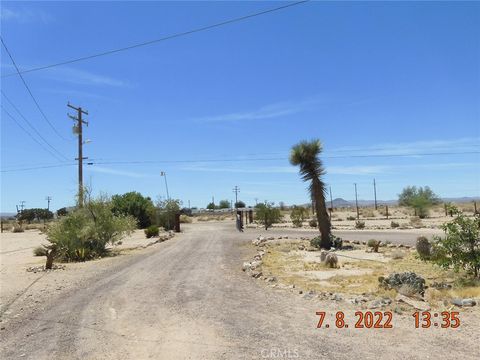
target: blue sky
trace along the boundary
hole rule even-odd
[[[372,180],[376,177],[378,199],[395,199],[405,185],[428,185],[442,197],[480,196],[480,42],[479,38],[480,4],[452,2],[311,2],[215,29],[115,54],[23,75],[46,115],[65,140],[56,135],[39,113],[18,76],[2,77],[1,89],[50,144],[71,161],[61,163],[29,137],[1,110],[1,211],[13,211],[22,199],[28,207],[46,207],[45,196],[53,196],[52,209],[72,204],[77,187],[77,170],[73,165],[77,147],[66,105],[68,101],[90,111],[84,137],[92,141],[84,147],[84,155],[97,164],[85,167],[85,182],[96,192],[115,194],[135,190],[153,198],[166,195],[161,171],[167,172],[170,195],[202,208],[212,199],[234,199],[233,186],[240,186],[240,198],[250,204],[265,200],[290,204],[307,202],[308,196],[295,168],[288,163],[289,147],[304,139],[319,138],[324,144],[325,181],[332,187],[333,197],[354,198],[354,183],[358,184],[359,199],[373,199]],[[68,2],[42,3],[2,2],[2,37],[22,70],[135,44],[285,4],[277,2]],[[2,76],[15,71],[2,47]],[[2,96],[2,107],[26,127],[18,113]],[[22,169],[46,165],[62,166],[31,170]],[[156,161],[137,165],[117,162]]]

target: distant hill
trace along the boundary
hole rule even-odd
[[[3,219],[12,217],[16,216],[16,213],[15,213],[4,212],[0,213],[0,219],[1,217]]]
[[[349,207],[353,206],[354,202],[353,204],[348,201],[347,201],[342,198],[336,198],[332,201],[333,203],[333,207]],[[326,205],[330,206],[330,202],[327,201],[328,204]]]

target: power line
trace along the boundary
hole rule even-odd
[[[21,129],[39,145],[46,151],[57,159],[57,160],[62,161],[62,159],[57,155],[53,152],[51,151],[40,142],[26,129],[19,123],[15,117],[14,117],[1,105],[2,110],[7,114],[7,116],[11,118]],[[67,161],[68,159],[62,155]],[[48,142],[46,143],[50,146],[51,146]]]
[[[57,130],[49,120],[41,108],[38,102],[34,96],[25,80],[22,75],[18,67],[5,43],[3,39],[0,35],[0,39],[7,53],[15,68],[25,87],[30,95],[36,106],[39,111],[45,120],[58,136],[63,139],[66,140]]]
[[[285,156],[275,158],[261,158],[239,159],[214,159],[192,160],[148,160],[126,161],[96,161],[92,160],[86,164],[90,165],[123,165],[146,164],[173,163],[201,163],[224,162],[244,162],[267,161],[271,161],[286,160]],[[416,156],[429,156],[442,155],[442,156],[451,155],[480,154],[480,152],[474,151],[469,152],[459,152],[437,153],[431,153],[401,154],[379,155],[375,154],[358,156],[354,155],[348,156],[334,156],[328,158],[344,158],[367,157],[396,157],[401,156],[405,157]],[[50,167],[56,167],[59,165],[54,165],[52,166],[48,166],[24,168],[7,170],[2,170],[2,172],[8,172],[21,171],[35,169],[40,169]]]
[[[4,173],[9,172],[19,172],[33,170],[42,169],[46,169],[64,167],[78,165],[74,163],[63,163],[65,164],[50,165],[40,166],[24,168],[15,169],[7,170],[0,170],[0,172]]]
[[[177,160],[143,160],[121,161],[93,161],[92,164],[95,165],[120,164],[151,164],[158,163],[197,163],[220,162],[242,162],[265,161],[287,160],[287,157],[273,157],[269,158],[261,158],[225,159]],[[338,158],[361,158],[384,157],[399,157],[422,156],[449,155],[478,154],[480,154],[480,151],[467,151],[463,152],[448,152],[426,153],[397,154],[386,154],[352,155],[328,156],[321,157],[333,159]]]
[[[226,25],[274,12],[298,5],[308,2],[309,0],[303,0],[258,12],[224,21],[182,32],[169,35],[156,39],[128,46],[90,55],[64,61],[18,72],[18,74],[23,74],[69,64],[109,55],[141,47],[146,46],[180,37],[186,36],[195,33],[209,30]],[[1,77],[8,77],[16,74],[12,73]]]
[[[20,116],[29,126],[51,149],[62,158],[65,160],[69,160],[65,156],[46,140],[41,134],[31,123],[20,111],[15,105],[6,95],[3,91],[4,90],[0,90],[1,93],[4,97],[14,109]],[[54,154],[53,154],[57,159],[61,160]],[[1,108],[5,110],[4,111],[8,113],[3,107]],[[26,133],[30,135],[29,136],[33,138],[28,132]],[[9,113],[9,116],[13,119],[13,118]],[[16,121],[15,118],[14,121]]]

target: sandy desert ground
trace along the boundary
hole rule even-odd
[[[357,308],[354,304],[306,298],[296,292],[273,288],[264,281],[254,280],[242,271],[241,263],[255,254],[250,241],[260,234],[277,236],[286,230],[276,229],[266,232],[248,229],[243,233],[236,232],[231,222],[211,222],[185,225],[184,232],[167,241],[125,252],[121,255],[84,263],[66,264],[66,270],[32,273],[26,271],[27,267],[41,264],[43,260],[31,255],[32,248],[42,237],[36,232],[2,236],[2,303],[1,344],[2,358],[54,359],[116,359],[120,358],[195,359],[259,359],[288,354],[292,358],[309,359],[349,359],[353,356],[365,359],[413,359],[438,357],[439,348],[444,359],[475,359],[478,354],[478,327],[480,316],[477,310],[462,314],[462,326],[457,329],[414,329],[412,315],[394,315],[394,329],[316,329],[318,318],[315,311],[325,311],[331,316],[337,311],[345,311],[347,321],[353,321],[353,315]],[[128,247],[148,244],[140,231],[121,246]],[[289,235],[302,236],[308,231],[290,229]],[[393,239],[397,233],[382,235]]]

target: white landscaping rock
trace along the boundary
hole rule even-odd
[[[251,263],[249,262],[244,262],[242,268],[243,271],[247,271],[251,270]]]

